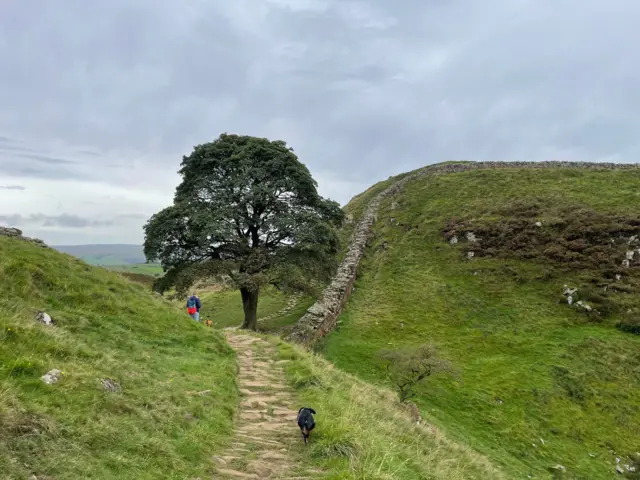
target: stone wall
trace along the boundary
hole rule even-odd
[[[7,227],[0,227],[0,236],[5,236],[14,238],[29,242],[37,245],[43,247],[47,247],[47,245],[41,240],[33,238],[25,237],[24,238],[23,233],[20,229]]]
[[[325,290],[322,296],[297,322],[287,340],[308,346],[335,329],[336,322],[351,294],[356,278],[356,272],[370,237],[380,203],[387,197],[395,195],[401,191],[406,184],[422,176],[456,173],[478,169],[521,168],[541,169],[546,168],[578,168],[600,170],[629,169],[640,169],[640,164],[593,163],[584,162],[546,161],[544,162],[487,162],[439,164],[425,167],[402,178],[375,197],[366,208],[353,233],[347,253],[331,283]]]

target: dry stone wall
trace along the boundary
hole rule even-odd
[[[304,316],[299,319],[287,339],[306,346],[310,345],[333,330],[340,315],[352,291],[356,278],[356,272],[369,240],[380,204],[387,197],[393,196],[400,192],[406,184],[422,176],[465,172],[470,170],[512,168],[542,169],[547,168],[610,170],[625,170],[640,169],[640,164],[595,163],[585,162],[544,161],[546,162],[487,162],[439,164],[425,167],[402,178],[375,197],[366,208],[353,233],[347,253],[332,281],[318,301],[308,309]]]

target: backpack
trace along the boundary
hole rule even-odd
[[[193,296],[189,298],[187,304],[187,310],[189,314],[191,314],[196,313],[197,309],[196,304],[196,300]]]

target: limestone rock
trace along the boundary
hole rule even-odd
[[[449,241],[450,244],[453,245],[457,244],[458,243],[458,239],[457,236],[453,236]]]
[[[466,234],[466,238],[468,242],[474,243],[478,241],[478,239],[473,232],[467,232]]]
[[[54,325],[55,323],[49,315],[45,312],[38,312],[36,315],[36,320],[41,323],[45,325],[50,326]]]
[[[538,221],[536,223],[535,221],[535,226],[538,227],[542,227],[543,223],[542,225],[542,222]]]
[[[41,380],[45,383],[49,385],[54,384],[58,382],[62,373],[59,369],[53,369],[51,370],[41,377]]]
[[[469,259],[469,260],[473,258],[474,258],[475,254],[474,252],[470,251],[471,252],[467,252],[467,259]]]
[[[102,383],[104,390],[111,392],[118,392],[122,389],[118,383],[111,379],[105,378],[106,379],[102,379]]]

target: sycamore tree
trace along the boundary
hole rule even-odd
[[[184,156],[179,173],[182,179],[175,193],[173,204],[152,216],[145,225],[144,253],[149,261],[159,261],[166,273],[155,285],[160,294],[173,286],[179,294],[184,294],[197,280],[225,275],[240,292],[244,311],[243,328],[256,329],[258,298],[261,287],[271,283],[281,289],[305,289],[314,281],[327,279],[335,267],[335,254],[339,246],[336,228],[343,219],[343,213],[336,202],[322,198],[317,191],[317,184],[310,173],[285,142],[247,136],[223,134],[215,141],[196,146],[190,156]]]

